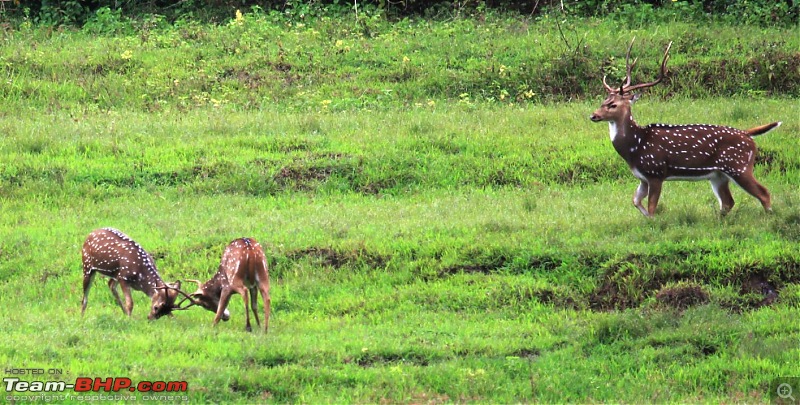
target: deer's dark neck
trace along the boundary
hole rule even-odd
[[[624,118],[614,121],[609,121],[609,133],[611,141],[615,149],[626,161],[631,162],[632,155],[643,141],[643,129],[637,125],[631,114],[627,114]]]

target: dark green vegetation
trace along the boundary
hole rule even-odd
[[[596,402],[765,402],[773,378],[795,374],[800,362],[798,308],[800,304],[800,141],[796,29],[715,26],[713,31],[687,24],[655,25],[642,32],[621,31],[615,22],[586,21],[579,58],[587,64],[572,77],[554,67],[574,60],[553,23],[504,18],[475,21],[377,23],[369,33],[353,21],[324,19],[303,26],[249,13],[220,27],[189,24],[90,38],[87,31],[48,30],[27,25],[7,32],[0,54],[6,74],[0,118],[0,301],[0,361],[5,367],[63,368],[67,382],[82,376],[189,382],[189,399],[199,402]],[[587,120],[602,95],[601,66],[618,78],[626,42],[638,36],[639,80],[650,80],[665,42],[674,39],[670,81],[634,105],[638,122],[717,123],[746,128],[782,119],[780,129],[757,139],[761,151],[755,174],[773,193],[775,213],[767,216],[755,200],[735,188],[736,207],[726,218],[718,218],[716,199],[706,183],[666,183],[657,218],[647,221],[629,202],[637,183],[608,143],[608,126]],[[273,317],[269,334],[245,334],[241,298],[231,300],[232,321],[211,329],[212,313],[198,310],[147,323],[147,299],[138,292],[132,318],[125,319],[102,281],[95,281],[85,318],[80,318],[80,246],[88,232],[101,225],[121,228],[154,255],[164,279],[211,277],[227,242],[242,235],[257,238],[271,255]],[[778,66],[795,66],[769,82],[748,68],[771,48]],[[693,76],[703,67],[726,66],[727,75]],[[729,55],[730,43],[741,45],[742,54]],[[546,83],[572,90],[561,94]]]
[[[794,0],[567,0],[468,0],[462,1],[440,0],[405,0],[399,1],[367,0],[186,0],[177,2],[169,0],[132,1],[102,0],[83,1],[75,0],[48,1],[37,0],[16,0],[3,8],[6,15],[25,16],[44,24],[83,24],[89,21],[106,19],[110,16],[123,16],[134,19],[149,15],[159,15],[171,20],[186,18],[213,21],[227,20],[229,11],[233,8],[249,9],[255,7],[294,19],[303,20],[324,16],[367,15],[381,14],[394,18],[421,16],[438,19],[469,16],[483,18],[487,12],[512,11],[525,15],[536,16],[559,11],[582,17],[611,17],[635,23],[646,23],[690,20],[699,22],[714,21],[738,25],[796,25],[800,16],[800,5]]]

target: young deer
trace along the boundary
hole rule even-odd
[[[778,127],[781,121],[745,130],[722,126],[700,124],[690,125],[676,125],[654,124],[643,127],[637,125],[631,114],[631,105],[640,97],[632,92],[659,84],[665,76],[671,41],[666,48],[659,76],[655,81],[631,86],[631,71],[637,60],[630,63],[631,42],[626,53],[626,80],[618,89],[607,85],[605,75],[602,82],[609,95],[589,118],[595,122],[608,121],[611,141],[616,151],[627,163],[633,173],[640,181],[633,198],[633,204],[648,218],[655,214],[663,182],[669,180],[709,180],[719,202],[721,215],[727,214],[735,204],[729,188],[730,180],[760,201],[765,211],[771,211],[769,191],[754,178],[753,170],[757,149],[752,137],[763,134]],[[648,206],[644,207],[641,202],[647,194]]]
[[[252,304],[252,309],[257,325],[260,325],[257,308],[257,297],[259,290],[263,298],[265,323],[264,331],[268,331],[271,301],[269,293],[270,286],[267,260],[262,248],[258,242],[251,238],[241,238],[233,241],[227,246],[223,254],[217,273],[208,281],[202,284],[197,280],[188,280],[198,284],[198,290],[187,297],[191,304],[180,309],[186,309],[194,305],[198,305],[208,310],[216,313],[212,324],[216,326],[220,319],[227,321],[230,315],[227,307],[232,294],[237,293],[243,296],[246,318],[246,331],[251,331],[249,311],[249,304]]]
[[[81,314],[84,314],[88,301],[88,293],[96,272],[110,278],[108,285],[116,300],[126,315],[130,316],[133,308],[133,301],[131,295],[131,288],[144,292],[151,298],[152,304],[148,319],[152,320],[171,313],[174,308],[174,302],[180,287],[180,281],[173,284],[166,284],[159,275],[152,257],[137,243],[120,231],[112,228],[104,228],[95,230],[89,234],[83,245],[82,252],[83,274],[83,294]],[[126,301],[123,305],[117,290],[117,285],[121,286]]]

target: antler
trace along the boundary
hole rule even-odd
[[[169,286],[170,285],[166,285],[162,287],[155,287],[158,289],[162,289],[166,290],[171,289],[176,291],[185,297],[185,298],[180,301],[177,306],[174,307],[173,310],[184,310],[189,308],[194,305],[202,305],[188,294],[177,288]],[[191,304],[185,307],[180,306],[188,299]],[[196,280],[186,280],[189,281],[198,281]],[[199,281],[198,284],[199,286]]]
[[[625,87],[630,86],[631,80],[631,76],[632,70],[639,58],[634,59],[633,63],[630,63],[630,54],[633,44],[635,40],[635,35],[631,41],[628,47],[626,54],[626,79],[625,83],[620,86],[620,93],[625,92]]]
[[[618,90],[613,88],[607,84],[606,79],[606,75],[604,75],[603,80],[603,84],[608,93],[617,93],[621,94],[625,92],[625,87],[629,86],[631,82],[631,76],[632,70],[639,58],[633,60],[635,61],[631,64],[630,61],[630,53],[636,37],[633,37],[627,49],[626,56],[626,76],[625,83],[620,86]]]
[[[615,90],[610,86],[607,84],[606,79],[607,75],[604,75],[603,78],[603,84],[608,93],[616,93],[616,90]]]
[[[185,298],[178,303],[177,310],[184,310],[189,308],[194,305],[200,305],[200,303],[194,299],[189,295],[186,294],[182,291],[178,290]],[[186,279],[185,281],[197,283],[199,289],[202,285],[202,282],[198,280],[194,279]],[[190,305],[189,305],[185,307],[181,307],[181,306],[187,299],[190,301]]]
[[[620,85],[619,89],[615,89],[606,83],[606,75],[604,75],[602,81],[605,88],[609,93],[616,93],[621,94],[632,91],[653,86],[661,82],[666,74],[666,66],[669,59],[669,51],[673,42],[671,41],[667,46],[664,55],[659,76],[655,81],[631,86],[631,79],[632,71],[638,60],[636,57],[631,64],[630,59],[630,55],[635,38],[635,36],[631,41],[627,49],[626,56],[626,75],[624,83]]]
[[[666,66],[669,59],[669,51],[673,42],[670,41],[665,50],[661,67],[660,72],[658,78],[654,81],[640,84],[632,86],[629,86],[630,82],[630,76],[632,65],[627,69],[628,74],[627,76],[626,83],[622,87],[620,93],[629,92],[640,89],[645,88],[651,87],[661,82],[666,75]],[[632,63],[635,64],[636,60]],[[630,53],[630,47],[628,51]]]
[[[185,279],[185,281],[192,282],[196,283],[198,286],[198,288],[202,287],[202,282],[198,280],[194,279]]]

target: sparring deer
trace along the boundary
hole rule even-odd
[[[608,86],[605,75],[602,82],[609,95],[589,118],[595,122],[608,121],[611,141],[616,151],[626,162],[640,183],[633,196],[633,204],[644,216],[651,217],[655,214],[664,180],[709,180],[719,203],[721,216],[727,214],[735,204],[728,183],[732,181],[760,201],[765,211],[771,212],[770,194],[767,189],[754,178],[753,170],[757,149],[752,137],[763,134],[778,127],[782,122],[776,122],[745,130],[722,126],[701,124],[687,125],[652,124],[644,127],[638,126],[631,113],[631,106],[640,96],[633,91],[655,86],[665,78],[671,42],[666,47],[658,78],[654,81],[631,86],[631,73],[636,61],[630,62],[631,42],[626,53],[626,79],[618,89]],[[646,195],[648,199],[647,209],[641,203]]]
[[[112,228],[103,228],[95,230],[89,234],[83,245],[82,252],[83,276],[83,295],[81,312],[82,316],[87,308],[88,294],[95,274],[99,273],[110,278],[108,285],[116,301],[126,315],[130,316],[133,308],[133,301],[131,295],[131,288],[146,293],[152,301],[148,319],[152,320],[171,313],[174,308],[174,302],[178,293],[186,294],[180,291],[180,282],[166,284],[159,275],[153,259],[139,244],[120,231]],[[122,288],[125,301],[123,305],[117,290],[117,284]]]
[[[267,260],[262,248],[258,242],[251,238],[242,238],[232,241],[225,249],[217,272],[209,281],[202,283],[197,280],[187,280],[198,284],[198,290],[186,297],[191,303],[187,306],[179,309],[187,309],[193,305],[197,305],[216,313],[212,324],[216,326],[220,319],[226,321],[231,317],[227,307],[232,294],[237,293],[243,296],[246,319],[246,331],[252,331],[251,327],[248,304],[252,304],[252,311],[257,324],[260,325],[257,307],[257,297],[259,290],[262,296],[264,308],[264,332],[268,329],[271,301],[269,293],[270,285]],[[185,298],[179,305],[184,304]]]

